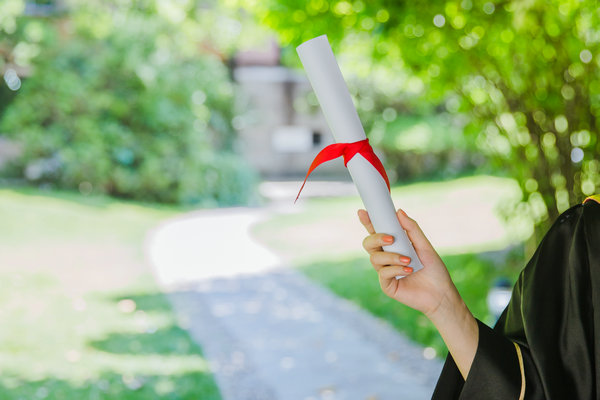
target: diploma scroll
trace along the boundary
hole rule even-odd
[[[366,136],[349,92],[326,36],[322,35],[306,42],[297,47],[297,52],[329,126],[337,143],[351,143],[365,140]],[[395,239],[394,243],[383,247],[385,251],[400,253],[411,258],[410,265],[415,272],[423,268],[421,263],[406,233],[398,221],[395,209],[386,182],[379,171],[364,157],[359,153],[352,157],[347,163],[347,167],[373,224],[375,231],[392,235]]]

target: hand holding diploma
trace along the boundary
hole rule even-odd
[[[459,294],[443,262],[416,222],[399,209],[397,213],[397,219],[405,229],[424,267],[422,271],[405,279],[396,279],[397,276],[405,276],[410,273],[407,269],[407,256],[383,251],[383,246],[388,244],[393,238],[389,235],[376,233],[367,212],[359,209],[358,217],[369,233],[363,242],[363,246],[370,255],[371,263],[378,274],[381,288],[386,295],[425,314],[432,322],[440,333],[462,375],[466,380],[474,359],[478,344],[479,329],[476,321]]]
[[[382,246],[389,245],[393,239],[390,235],[383,233],[376,233],[368,213],[364,210],[359,210],[358,217],[369,234],[363,241],[363,247],[369,253],[371,262],[374,268],[378,273],[381,287],[385,294],[394,299],[429,316],[435,312],[442,300],[454,286],[443,262],[416,222],[409,217],[401,209],[397,213],[397,220],[405,228],[410,239],[425,268],[420,273],[413,276],[409,279],[393,279],[397,276],[404,276],[410,274],[412,269],[408,267],[409,261],[405,255],[384,251]]]

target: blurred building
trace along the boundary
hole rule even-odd
[[[266,44],[263,48],[239,51],[232,60],[233,77],[244,97],[242,107],[247,110],[245,114],[237,118],[234,124],[239,133],[242,146],[242,151],[251,164],[267,179],[292,179],[303,178],[314,158],[321,149],[334,142],[324,117],[316,105],[307,103],[307,97],[312,90],[306,77],[300,72],[280,65],[280,48],[273,42]],[[341,159],[323,165],[314,172],[314,176],[323,179],[332,179],[349,178]]]

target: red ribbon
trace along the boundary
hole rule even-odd
[[[319,152],[313,161],[308,171],[295,201],[297,201],[304,186],[309,176],[316,167],[323,163],[334,159],[343,156],[345,166],[357,154],[359,154],[372,164],[375,169],[381,174],[385,181],[389,191],[391,186],[383,165],[374,152],[367,139],[364,140],[351,143],[337,143],[329,145]]]

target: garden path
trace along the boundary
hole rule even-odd
[[[239,208],[194,212],[166,222],[150,233],[147,243],[147,254],[153,266],[157,280],[170,299],[180,322],[201,346],[215,376],[224,400],[329,400],[338,399],[359,400],[426,399],[430,397],[441,366],[439,359],[426,359],[427,352],[401,335],[385,322],[372,316],[355,305],[308,281],[304,276],[287,266],[273,253],[255,241],[250,234],[251,226],[269,215],[273,208]]]

